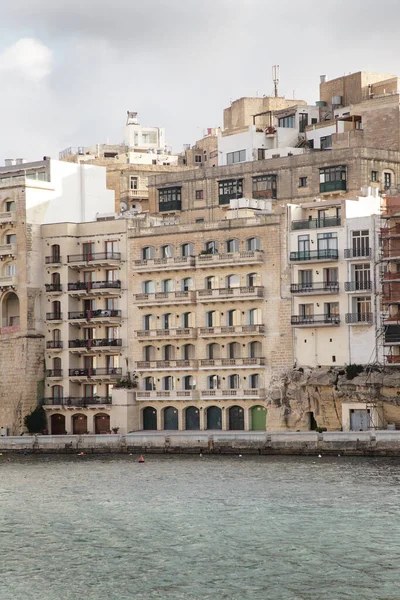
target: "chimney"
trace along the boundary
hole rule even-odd
[[[5,166],[8,167],[13,166],[14,164],[14,159],[5,159]]]
[[[320,82],[321,84],[326,82],[326,75],[321,75],[320,78]]]
[[[16,158],[15,163],[17,165],[21,165],[25,163],[27,161],[23,158]]]

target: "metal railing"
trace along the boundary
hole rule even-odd
[[[323,260],[338,260],[338,249],[322,249],[324,250],[300,251],[294,252],[290,252],[290,261],[300,261]]]
[[[350,282],[345,282],[345,291],[349,292],[350,291],[371,291],[372,289],[372,282],[370,281],[352,281]]]
[[[363,247],[359,248],[355,248],[345,249],[344,252],[344,258],[346,259],[363,258],[370,258],[372,254],[372,252],[371,248]]]
[[[348,324],[353,324],[366,323],[370,324],[373,323],[373,313],[369,312],[365,312],[361,313],[362,312],[358,313],[347,313],[345,317],[345,322]]]
[[[321,324],[336,325],[340,325],[340,315],[324,314],[317,315],[292,315],[291,320],[291,325],[317,325]]]
[[[45,259],[45,264],[61,264],[62,262],[62,257],[58,255],[54,255],[56,256],[46,256]]]
[[[339,282],[317,282],[315,283],[305,283],[291,284],[290,288],[292,293],[309,293],[322,291],[326,291],[334,293],[339,293]]]
[[[71,320],[84,319],[88,320],[93,319],[100,318],[121,317],[121,310],[101,309],[96,310],[74,311],[68,313],[68,319]]]
[[[58,284],[52,283],[54,284],[45,284],[46,291],[47,293],[54,292],[62,292],[62,284]]]
[[[91,349],[89,348],[108,347],[115,347],[122,346],[122,339],[113,339],[106,338],[102,339],[85,339],[69,340],[69,348],[86,348]]]
[[[47,341],[46,344],[46,348],[49,349],[62,349],[63,347],[63,342],[61,341]]]
[[[46,370],[46,377],[49,378],[56,378],[54,377],[60,378],[62,377],[63,371],[62,369],[55,369],[51,370]]]
[[[63,320],[63,313],[53,312],[51,313],[46,313],[46,320],[57,320],[59,321]]]
[[[316,219],[312,219],[296,220],[292,221],[291,226],[291,230],[308,229],[312,229],[330,227],[341,226],[341,217],[327,217],[326,218]]]
[[[68,283],[68,291],[87,291],[101,289],[121,289],[121,283],[120,279],[115,281],[101,281],[83,282],[79,282]]]
[[[76,367],[78,368],[69,368],[69,377],[76,376],[90,377],[95,376],[118,376],[122,375],[122,367],[98,368],[82,368]]]
[[[43,405],[66,406],[70,406],[85,407],[91,405],[101,405],[105,404],[108,405],[112,404],[112,397],[103,397],[95,396],[93,397],[73,397],[51,398],[43,398]]]
[[[67,255],[67,263],[78,262],[90,262],[97,261],[108,260],[121,261],[121,252],[101,252],[99,253],[95,252],[92,253],[87,253],[75,255]]]

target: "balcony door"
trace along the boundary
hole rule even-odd
[[[85,260],[92,260],[92,256],[94,252],[95,248],[95,244],[93,243],[83,243],[82,246],[82,251],[84,259]]]
[[[370,289],[371,276],[370,265],[369,263],[364,264],[354,265],[354,274],[355,290],[366,290]]]
[[[369,230],[362,230],[358,231],[352,231],[352,252],[354,257],[369,256],[370,238],[369,240]]]
[[[298,238],[298,252],[300,257],[305,257],[309,255],[310,249],[310,236],[308,235],[299,235]]]

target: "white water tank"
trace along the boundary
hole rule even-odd
[[[342,105],[343,97],[341,96],[333,96],[332,99],[332,105]]]

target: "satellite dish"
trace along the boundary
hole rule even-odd
[[[120,205],[120,212],[125,212],[128,208],[127,204],[125,202],[121,202]]]

